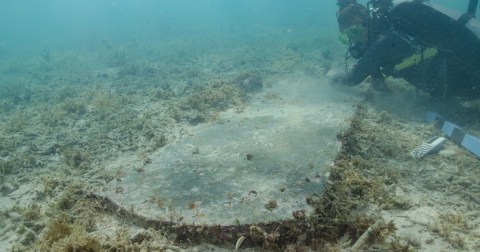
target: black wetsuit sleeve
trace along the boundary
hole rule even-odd
[[[394,65],[406,57],[414,52],[414,49],[410,43],[393,31],[387,31],[378,37],[366,51],[354,67],[351,69],[347,75],[347,85],[356,85],[362,82],[366,78],[371,75],[377,74],[381,66],[384,70],[393,69]]]

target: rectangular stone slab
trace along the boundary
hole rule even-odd
[[[354,114],[354,104],[358,102],[357,95],[349,90],[339,91],[328,84],[303,76],[296,76],[272,81],[272,85],[256,95],[248,106],[239,114],[233,109],[221,113],[218,122],[193,126],[188,135],[170,144],[151,155],[151,162],[143,167],[142,173],[130,168],[124,177],[119,180],[110,182],[100,195],[106,197],[135,214],[151,219],[182,224],[227,225],[256,223],[292,219],[292,211],[305,210],[308,214],[312,209],[306,204],[305,197],[314,193],[320,194],[328,176],[327,167],[332,164],[341,146],[336,137],[338,132],[348,127],[348,119]]]

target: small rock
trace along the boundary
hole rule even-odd
[[[22,215],[16,212],[9,212],[8,214],[8,218],[14,221],[20,221],[22,219]]]
[[[443,150],[442,149],[439,153],[440,156],[445,157],[450,157],[455,155],[457,153],[453,150],[447,149]]]
[[[200,150],[199,147],[191,144],[187,144],[186,146],[189,151],[194,155],[200,154]]]
[[[276,208],[277,208],[278,204],[277,206],[277,201],[273,199],[271,200],[270,200],[264,205],[267,210],[271,211]]]
[[[134,234],[130,240],[132,244],[141,244],[142,242],[151,238],[151,236],[147,231],[143,230],[136,231],[138,232]]]
[[[6,182],[8,183],[4,183],[0,189],[1,192],[3,196],[5,196],[16,190],[17,188],[10,183]]]
[[[34,231],[29,229],[28,231],[24,233],[20,240],[22,245],[29,246],[27,245],[31,245],[37,240],[36,235]]]
[[[196,155],[194,154],[200,154],[200,152],[199,148],[195,146],[193,150],[192,149],[192,154]]]

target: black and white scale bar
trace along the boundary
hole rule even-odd
[[[464,130],[455,124],[446,120],[441,116],[434,112],[429,111],[426,116],[425,120],[428,122],[438,122],[438,125],[443,133],[452,141],[460,145],[475,155],[480,159],[480,140],[479,138],[466,133]]]

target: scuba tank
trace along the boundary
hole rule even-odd
[[[367,8],[369,12],[370,19],[369,26],[369,44],[375,40],[378,36],[378,35],[387,30],[392,28],[392,24],[390,20],[390,14],[392,10],[393,6],[393,0],[370,0],[367,4]]]
[[[478,0],[470,0],[469,3],[468,7],[467,12],[468,13],[474,17],[476,16],[476,12],[478,4]]]

